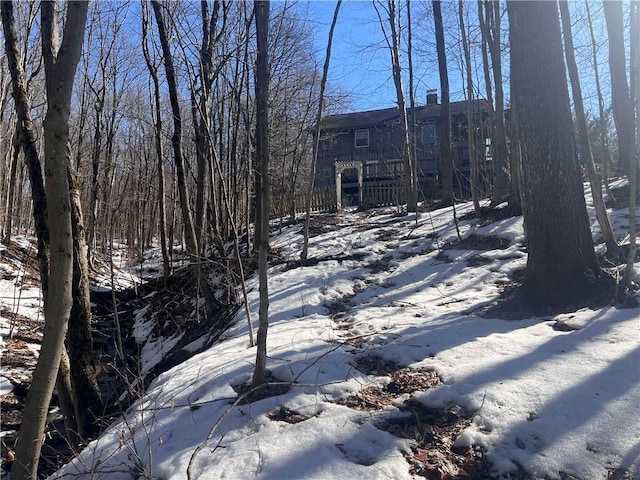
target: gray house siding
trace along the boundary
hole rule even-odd
[[[401,151],[398,112],[396,108],[385,109],[331,116],[323,119],[316,171],[316,187],[320,188],[335,185],[335,162],[361,162],[365,184],[389,180],[402,177],[402,166],[399,161]],[[424,186],[432,184],[440,169],[440,104],[417,107],[415,114],[416,119],[415,134],[411,131],[411,137],[415,139],[419,181]],[[452,152],[456,169],[464,174],[469,171],[469,149],[467,143],[467,129],[466,102],[453,102],[451,106],[452,116]],[[482,151],[485,137],[487,136],[485,123],[488,115],[488,103],[484,100],[475,100],[475,105],[478,148]],[[342,174],[342,185],[346,192],[355,185],[357,188],[357,173],[355,169],[349,169]],[[365,147],[364,136],[363,131],[368,132],[368,143]],[[413,116],[409,110],[410,123]]]

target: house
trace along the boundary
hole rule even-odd
[[[328,116],[322,122],[316,169],[316,189],[336,188],[338,208],[342,206],[355,206],[366,207],[403,202],[401,183],[404,173],[404,166],[401,161],[401,140],[399,116],[397,107],[377,110]],[[419,201],[438,195],[440,167],[440,125],[441,107],[435,93],[428,93],[426,105],[416,107],[414,112],[408,108],[410,136],[415,143],[419,192]],[[452,146],[456,186],[463,191],[467,189],[470,169],[467,127],[467,101],[451,102]],[[489,103],[483,99],[473,100],[475,143],[483,169],[490,162],[488,125]]]

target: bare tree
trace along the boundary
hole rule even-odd
[[[87,249],[79,185],[70,163],[68,168],[73,242],[73,268],[72,289],[73,303],[69,318],[69,326],[67,336],[69,348],[70,373],[76,419],[77,434],[79,438],[87,440],[95,435],[98,430],[97,418],[103,413],[103,404],[101,398],[101,392],[96,379],[96,360],[93,347],[92,326],[92,320],[89,285],[89,269]]]
[[[173,117],[173,127],[172,142],[178,185],[182,215],[182,220],[184,224],[186,249],[195,265],[198,261],[199,252],[191,210],[191,204],[187,190],[185,166],[182,144],[182,116],[179,101],[178,87],[173,59],[161,4],[156,0],[151,0],[158,29],[158,33],[162,49],[167,83],[169,90],[170,100]]]
[[[334,12],[328,38],[322,77],[320,85],[320,89],[313,141],[311,164],[311,171],[309,185],[309,189],[307,193],[305,209],[306,211],[303,238],[303,246],[301,254],[301,262],[306,262],[308,253],[309,231],[310,217],[312,197],[315,180],[315,172],[320,138],[322,115],[324,104],[324,95],[328,74],[334,33],[342,0],[338,0]]]
[[[618,247],[615,237],[607,212],[602,193],[602,182],[596,171],[588,132],[577,65],[575,60],[573,38],[568,4],[560,0],[559,4],[561,16],[564,42],[564,49],[571,86],[578,132],[581,158],[588,172],[591,190],[597,218],[607,247],[607,252],[610,258],[617,257]]]
[[[67,5],[66,19],[62,41],[58,46],[57,21],[54,3],[44,2],[41,6],[42,46],[44,60],[47,101],[47,111],[44,121],[46,180],[46,196],[49,207],[47,212],[48,222],[52,227],[50,234],[51,258],[49,295],[57,301],[47,303],[45,307],[45,327],[40,354],[33,376],[32,385],[26,400],[23,419],[16,447],[16,455],[11,474],[13,480],[36,479],[39,458],[48,409],[62,355],[67,322],[72,307],[73,251],[73,239],[68,171],[70,160],[68,141],[68,125],[74,76],[81,52],[89,2],[72,2]]]
[[[631,79],[630,93],[635,111],[635,158],[631,159],[628,176],[630,188],[629,221],[629,249],[626,266],[622,283],[622,290],[618,292],[618,301],[629,306],[637,306],[638,302],[632,291],[632,280],[634,273],[634,265],[636,261],[637,241],[636,212],[638,185],[638,178],[640,170],[640,124],[639,120],[640,112],[640,7],[637,2],[632,2],[630,9],[630,23],[631,27],[630,38],[630,51],[631,61],[630,65]]]
[[[191,208],[191,203],[187,188],[186,164],[184,156],[182,141],[182,117],[175,68],[161,5],[157,0],[151,1],[154,12],[160,41],[162,48],[166,76],[173,119],[173,128],[172,143],[182,217],[186,247],[191,263],[191,267],[196,278],[197,294],[202,294],[207,310],[211,308],[215,302],[211,289],[203,273],[203,258],[195,228]]]
[[[611,163],[611,156],[609,142],[604,98],[602,93],[598,63],[597,48],[596,40],[593,28],[593,24],[588,0],[585,0],[585,5],[587,16],[591,45],[595,85],[598,98],[599,115],[598,122],[598,128],[600,139],[604,152],[604,156],[602,170],[602,177],[604,177],[604,183],[605,189],[609,194],[609,170]]]
[[[492,205],[495,206],[506,200],[509,194],[509,158],[506,140],[506,134],[504,110],[504,100],[501,51],[501,24],[500,1],[485,0],[484,6],[487,44],[489,48],[495,91],[495,107],[493,145],[494,182],[493,186]]]
[[[198,72],[194,76],[197,80],[191,82],[191,93],[192,119],[194,127],[197,167],[195,218],[195,230],[199,251],[206,251],[206,233],[204,229],[204,216],[206,199],[207,171],[212,168],[212,161],[214,145],[209,126],[211,110],[210,106],[212,85],[219,71],[226,60],[216,59],[216,47],[224,35],[230,6],[230,2],[222,2],[215,0],[211,12],[207,1],[201,1],[201,13],[202,37],[199,52]],[[217,25],[220,19],[222,25]]]
[[[400,123],[399,133],[400,135],[400,155],[403,168],[405,198],[407,203],[407,212],[415,212],[417,209],[417,197],[416,180],[412,163],[410,143],[408,118],[403,84],[402,73],[402,66],[400,56],[400,29],[398,19],[398,14],[395,0],[387,0],[386,13],[389,30],[388,34],[384,26],[384,21],[376,3],[374,3],[383,31],[391,57],[392,71],[392,75],[396,92],[396,98]]]
[[[441,0],[433,0],[432,4],[433,6],[436,38],[436,42],[442,99],[440,127],[440,170],[442,185],[442,198],[443,204],[454,204],[453,187],[453,166],[451,136],[451,118],[449,85],[443,23],[442,19]]]
[[[149,22],[147,4],[147,0],[141,0],[142,14],[141,18],[142,24],[142,40],[143,54],[153,83],[154,113],[154,135],[157,159],[158,179],[159,231],[160,229],[161,250],[163,261],[163,280],[166,288],[171,271],[169,249],[167,244],[166,217],[165,184],[164,154],[163,143],[163,129],[162,113],[160,91],[160,82],[158,74],[158,67],[152,60],[148,44],[148,28]]]
[[[465,69],[467,104],[467,140],[469,152],[470,168],[470,186],[474,210],[477,215],[480,211],[480,207],[477,184],[478,179],[477,164],[476,142],[474,133],[475,125],[475,117],[473,97],[474,88],[473,83],[472,69],[470,49],[465,26],[463,7],[464,2],[461,0],[458,3],[458,18],[464,52]]]
[[[270,1],[255,0],[254,5],[257,45],[257,53],[255,87],[256,105],[256,156],[259,168],[257,174],[260,178],[260,189],[258,193],[258,207],[260,211],[258,230],[259,253],[258,266],[260,300],[259,305],[259,328],[257,334],[257,343],[256,364],[252,381],[253,386],[260,385],[266,381],[266,345],[268,326],[268,317],[269,299],[267,278],[269,242],[269,180],[268,176],[269,160],[269,112],[268,108],[269,92],[269,63],[268,40]]]
[[[629,85],[627,78],[625,54],[623,13],[621,0],[608,0],[603,2],[604,13],[609,41],[609,61],[614,119],[617,133],[619,149],[619,158],[618,167],[621,172],[628,175],[634,155],[634,109],[632,100],[630,96]]]
[[[13,96],[18,119],[17,126],[22,144],[30,178],[33,206],[35,227],[38,246],[37,258],[41,275],[41,280],[44,299],[47,295],[48,285],[49,255],[48,251],[49,235],[46,218],[47,214],[47,205],[41,165],[38,150],[36,129],[32,118],[25,71],[18,52],[17,39],[13,17],[13,2],[2,1],[2,21],[6,48],[5,48],[12,80]]]
[[[16,123],[12,137],[11,143],[10,154],[8,178],[8,184],[5,210],[3,215],[4,219],[4,231],[2,237],[2,242],[9,246],[11,239],[14,213],[13,206],[16,189],[18,166],[18,162],[22,148],[20,136],[21,134],[21,128],[19,123]]]
[[[31,109],[29,104],[28,85],[25,75],[25,54],[22,62],[18,62],[19,56],[14,21],[12,2],[2,2],[2,17],[9,68],[12,79],[14,100],[18,114],[17,127],[19,136],[16,140],[20,140],[22,144],[28,169],[31,188],[31,195],[37,243],[37,258],[40,276],[40,281],[45,309],[48,302],[49,282],[49,227],[47,221],[47,202],[38,147],[36,141],[35,127],[31,117]],[[65,426],[67,430],[70,443],[76,446],[78,426],[76,420],[78,416],[77,405],[73,397],[70,374],[71,371],[69,357],[63,348],[57,380],[58,395],[65,420]]]
[[[522,2],[512,0],[507,3],[509,18],[509,35],[511,46],[511,89],[512,107],[516,116],[522,156],[525,233],[528,254],[523,291],[532,307],[560,308],[581,303],[608,292],[609,280],[600,269],[594,250],[577,156],[575,149],[567,83],[563,58],[559,19],[556,3],[540,1]]]

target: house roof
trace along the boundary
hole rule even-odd
[[[382,109],[361,112],[357,112],[326,116],[322,121],[322,130],[350,130],[360,128],[371,128],[393,123],[398,120],[398,107]],[[416,107],[416,121],[421,122],[430,119],[436,119],[440,117],[442,104],[432,104]],[[450,107],[452,116],[466,115],[467,107],[467,101],[459,101],[457,102],[451,102]],[[484,99],[476,99],[474,102],[474,108],[482,110],[488,110],[488,102]],[[411,109],[408,109],[408,114],[411,115]]]

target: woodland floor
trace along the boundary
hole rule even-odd
[[[132,402],[143,395],[145,389],[154,378],[214,344],[231,324],[237,308],[220,304],[213,323],[194,320],[193,280],[186,269],[180,269],[165,288],[153,281],[117,291],[116,303],[124,339],[125,361],[117,358],[114,342],[113,300],[109,291],[92,291],[95,325],[93,334],[101,371],[99,378],[105,404],[103,422],[105,426],[124,412]],[[433,369],[408,367],[374,354],[360,354],[351,366],[366,376],[380,378],[373,384],[335,402],[356,411],[377,413],[373,426],[398,438],[411,440],[411,450],[403,453],[410,467],[410,474],[433,480],[473,479],[484,480],[496,479],[485,448],[477,446],[454,447],[455,440],[471,423],[475,412],[451,402],[443,408],[428,407],[412,398],[411,394],[430,390],[442,385],[442,379]],[[29,387],[30,373],[35,365],[43,325],[40,320],[20,315],[4,306],[3,317],[11,322],[10,335],[5,336],[0,363],[5,369],[3,375],[14,388],[0,396],[3,469],[10,465],[11,450],[21,418],[24,399]],[[134,338],[134,324],[143,308],[149,317],[166,319],[154,323],[152,335],[159,337],[172,335],[177,331],[183,333],[172,351],[146,372],[142,384],[137,383],[142,369],[140,346]],[[462,241],[451,239],[441,244],[434,260],[444,264],[454,262],[448,252],[467,250],[479,252],[465,259],[469,267],[485,265],[493,261],[481,252],[506,250],[511,242],[503,236],[469,234]],[[330,316],[336,331],[341,333],[338,343],[361,352],[370,340],[355,327],[351,301],[360,292],[354,287],[354,292],[329,305]],[[41,475],[46,476],[68,461],[71,454],[60,432],[61,424],[53,395],[51,420],[41,463]],[[499,318],[501,313],[510,318],[525,318],[541,312],[524,309],[516,313],[509,298],[522,279],[523,269],[513,269],[508,280],[501,283],[502,296],[490,306],[475,307],[464,313]],[[24,271],[16,283],[17,288],[38,286],[38,276],[33,251],[21,245],[13,243],[2,251],[2,261],[22,264]],[[316,216],[310,226],[310,237],[339,232],[342,220],[337,216]],[[270,420],[294,424],[308,420],[311,416],[283,404],[268,414]],[[356,261],[363,258],[360,253],[346,250],[342,253],[310,259],[304,266],[322,262]],[[390,228],[376,228],[377,241],[393,244],[401,232],[390,222]],[[391,272],[395,267],[392,258],[386,254],[367,267],[372,272]],[[251,402],[284,392],[278,386],[253,398],[245,387],[238,385],[236,392]],[[506,218],[503,213],[486,210],[476,224],[483,227]],[[285,259],[275,246],[271,264],[281,264],[285,270],[299,268],[299,262]],[[612,468],[607,478],[611,480],[635,480],[631,472]],[[519,469],[510,473],[511,480],[533,480],[538,478]],[[623,209],[625,196],[623,190],[617,190],[611,204]],[[5,280],[15,280],[16,276],[8,269],[0,271]],[[573,326],[557,321],[553,328],[562,331]],[[591,480],[562,473],[561,480]],[[360,228],[363,233],[372,227],[364,221]],[[600,301],[587,306],[595,308],[607,302]],[[460,220],[469,220],[473,214],[462,215]],[[393,414],[387,413],[390,407],[398,408]],[[199,347],[188,349],[194,342],[199,342]],[[428,248],[419,255],[432,253]]]

